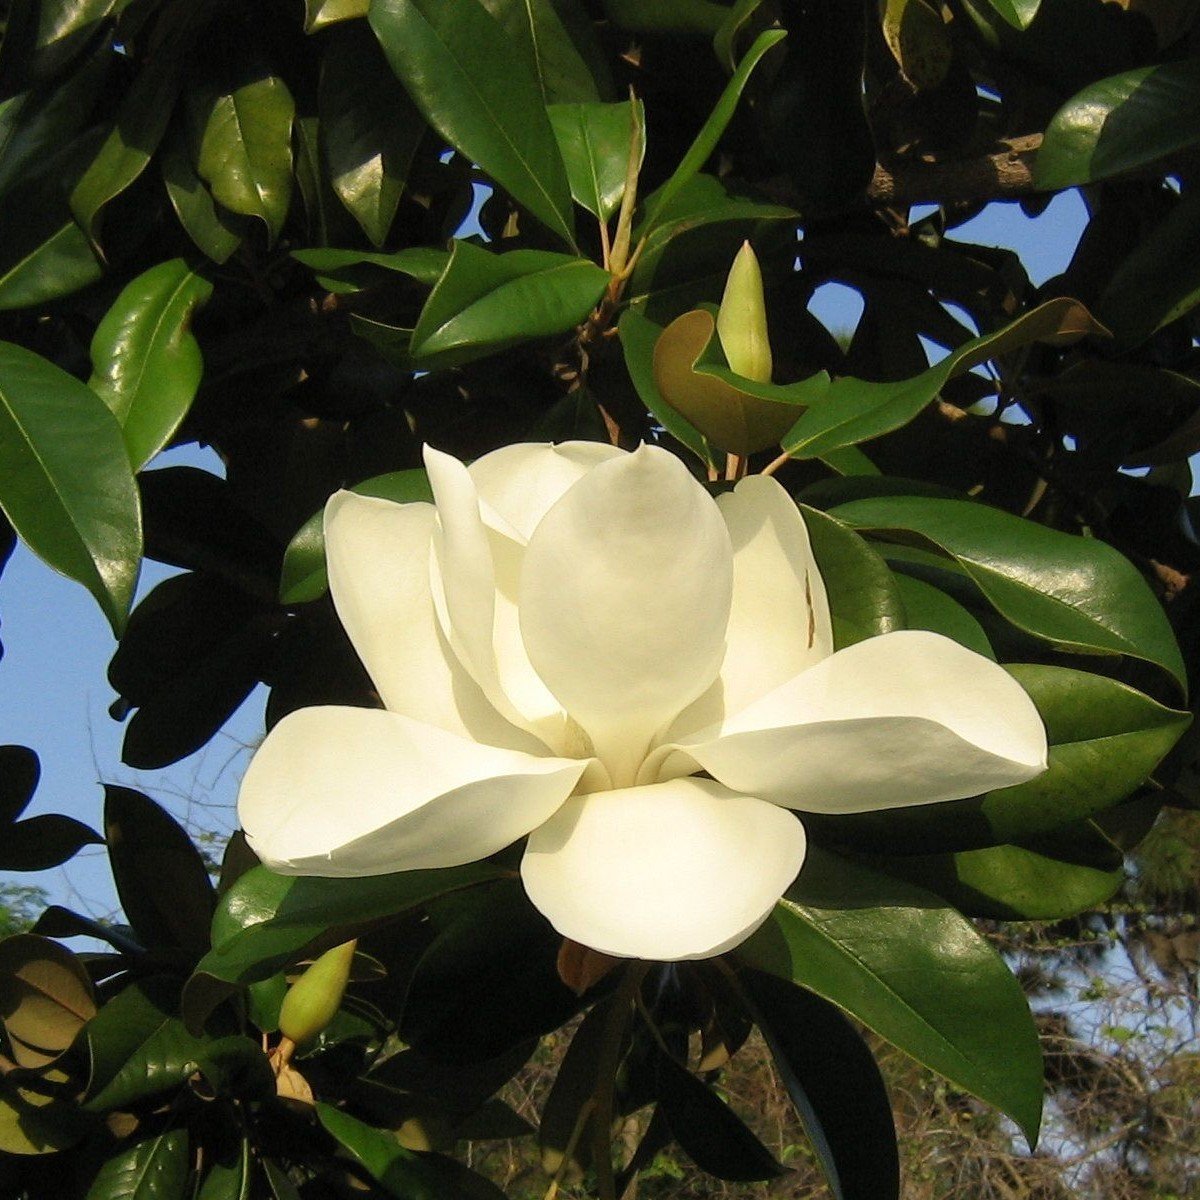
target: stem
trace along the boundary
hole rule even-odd
[[[781,468],[791,460],[791,456],[785,451],[763,469],[760,474],[766,476],[772,476]]]

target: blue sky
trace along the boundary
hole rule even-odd
[[[0,742],[26,744],[41,756],[42,779],[28,813],[65,812],[100,828],[104,781],[141,788],[191,826],[232,832],[236,789],[253,744],[262,736],[265,689],[260,687],[214,740],[200,752],[162,771],[137,772],[119,762],[124,727],[107,714],[114,695],[106,680],[106,666],[116,644],[94,600],[82,587],[55,574],[20,545],[0,578],[0,633],[5,649],[0,665]],[[1068,263],[1086,219],[1083,203],[1073,190],[1056,197],[1043,217],[1029,221],[1015,204],[995,204],[951,234],[954,238],[1016,249],[1035,284],[1063,271]],[[54,901],[96,916],[111,915],[117,904],[103,848],[92,848],[54,871],[0,877],[7,881],[43,886]],[[813,311],[834,330],[852,328],[862,304],[851,290],[832,285],[815,298]],[[220,473],[217,456],[194,446],[161,455],[155,466],[185,463]],[[139,586],[139,598],[172,571],[147,562]]]

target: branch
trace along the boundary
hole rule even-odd
[[[1000,141],[997,149],[970,159],[938,162],[917,160],[894,162],[890,168],[878,163],[867,191],[868,202],[879,207],[1016,198],[1034,191],[1032,169],[1035,156],[1044,136],[1040,132]]]

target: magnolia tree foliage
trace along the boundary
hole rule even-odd
[[[109,671],[129,765],[158,769],[204,746],[259,682],[268,684],[267,737],[242,789],[242,819],[215,882],[189,836],[148,796],[110,785],[99,832],[65,815],[22,817],[39,777],[33,749],[0,749],[0,869],[37,871],[105,841],[126,925],[101,924],[59,906],[0,944],[0,1189],[19,1198],[498,1197],[455,1151],[489,1136],[536,1136],[551,1193],[570,1179],[612,1200],[672,1141],[711,1175],[772,1180],[786,1171],[714,1088],[725,1062],[759,1029],[838,1200],[886,1200],[901,1193],[892,1111],[863,1028],[1008,1116],[1035,1143],[1044,1093],[1036,1031],[1020,986],[971,919],[1065,918],[1104,905],[1163,807],[1198,803],[1187,684],[1195,653],[1189,456],[1200,447],[1194,304],[1200,299],[1200,212],[1193,186],[1200,87],[1194,3],[1076,0],[737,0],[7,0],[0,57],[0,489],[5,559],[16,539],[95,595],[118,640]],[[1035,219],[1066,188],[1081,188],[1089,219],[1065,273],[1035,288],[1013,250],[967,242],[954,229],[995,201]],[[536,1131],[493,1098],[548,1034],[578,1020]],[[827,329],[810,304],[826,282],[848,284],[864,301],[854,330]],[[215,449],[224,473],[154,463],[160,450],[193,442]],[[130,612],[142,556],[180,568]],[[614,1146],[613,1130],[635,1113],[639,1140]]]

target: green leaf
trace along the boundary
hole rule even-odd
[[[188,834],[161,806],[135,790],[108,784],[105,788],[104,824],[116,889],[121,906],[140,941],[150,949],[181,952],[191,962],[208,950],[210,926],[215,905],[215,893],[203,860]]]
[[[618,323],[618,331],[628,372],[640,399],[648,411],[665,430],[696,455],[710,469],[715,463],[714,454],[703,435],[662,397],[654,378],[653,363],[654,347],[663,329],[631,307],[623,313]]]
[[[174,1090],[196,1071],[205,1043],[187,1031],[178,1017],[179,985],[174,980],[160,976],[133,981],[109,1001],[87,1025],[87,1037],[91,1058],[91,1071],[84,1108],[99,1114]]]
[[[366,17],[369,9],[369,0],[305,0],[306,17],[305,22],[306,33],[314,33],[334,23]]]
[[[679,190],[703,168],[732,118],[738,102],[751,74],[763,55],[786,36],[786,30],[770,30],[760,33],[743,58],[694,141],[666,183],[646,200],[646,215],[642,227],[643,233],[648,233],[661,223],[663,214]]]
[[[640,127],[644,127],[644,111],[641,101],[619,103],[575,103],[550,105],[548,113],[565,167],[572,197],[580,205],[603,221],[608,221],[617,210],[624,194],[627,168],[633,132],[631,103],[636,103]],[[639,139],[639,168],[644,155],[644,140]]]
[[[112,129],[70,196],[71,211],[90,238],[95,240],[97,218],[102,208],[127,188],[141,175],[164,135],[181,86],[180,64],[172,57],[164,56],[155,60],[135,77],[123,100]]]
[[[280,576],[279,598],[280,604],[291,605],[305,603],[319,598],[327,590],[328,584],[326,569],[322,510],[311,517],[292,538],[285,553]],[[393,500],[404,503],[416,501],[432,502],[433,497],[426,472],[422,469],[411,469],[373,477],[348,489],[361,495]]]
[[[414,1152],[403,1147],[392,1132],[370,1126],[341,1110],[319,1101],[315,1106],[318,1118],[325,1130],[345,1148],[389,1194],[403,1200],[503,1200],[503,1193],[488,1181],[452,1159],[436,1154]]]
[[[0,1020],[8,1039],[8,1053],[19,1066],[42,1069],[55,1061],[70,1047],[79,1031],[96,1010],[92,985],[81,963],[70,951],[48,938],[23,932],[0,941]]]
[[[1079,302],[1061,296],[1027,312],[1002,329],[965,342],[930,369],[913,378],[896,382],[871,382],[847,376],[833,380],[821,395],[815,392],[808,397],[810,407],[784,436],[782,446],[793,458],[817,457],[831,450],[869,440],[904,426],[919,414],[949,380],[978,364],[994,359],[1035,340],[1057,345],[1068,344],[1103,330]]]
[[[1176,203],[1166,217],[1140,238],[1134,248],[1120,264],[1094,304],[1097,317],[1113,330],[1115,348],[1126,350],[1138,345],[1163,326],[1191,311],[1200,300],[1200,190],[1192,188]]]
[[[857,1031],[836,1006],[787,981],[765,972],[746,970],[737,979],[752,1006],[754,1021],[759,1027],[813,1147],[835,1200],[900,1200],[900,1176],[895,1127],[886,1087],[873,1055]]]
[[[441,367],[461,364],[527,340],[564,333],[583,321],[600,299],[609,281],[608,273],[586,258],[532,250],[517,250],[498,255],[465,241],[455,240],[448,266],[427,300],[412,335],[411,355],[421,367]]]
[[[1003,845],[965,851],[888,859],[886,870],[945,897],[967,915],[1004,920],[1060,920],[1094,908],[1111,898],[1125,880],[1123,867],[1070,861],[1070,853],[1078,851],[1083,834],[1074,834],[1072,851],[1065,855],[1027,846]],[[1092,837],[1101,840],[1110,851],[1114,848],[1093,828]]]
[[[427,870],[355,879],[302,878],[276,875],[263,866],[247,872],[222,897],[213,920],[212,950],[202,959],[184,991],[184,1014],[190,1029],[198,1029],[216,1003],[242,985],[267,978],[304,955],[344,942],[359,930],[404,913],[442,895],[496,880],[504,872],[486,862],[442,870]]]
[[[134,472],[138,471],[167,443],[185,417],[202,379],[203,363],[200,348],[190,330],[193,314],[212,294],[212,284],[192,270],[183,259],[173,259],[154,266],[127,284],[101,321],[91,343],[93,374],[89,384],[119,420]]]
[[[994,661],[996,657],[985,632],[973,615],[962,605],[934,585],[897,571],[892,577],[899,591],[906,615],[905,628],[927,630],[939,633]]]
[[[557,10],[554,0],[480,0],[483,5],[501,26],[513,45],[520,48],[538,83],[543,105],[600,101],[600,95],[596,82]]]
[[[500,26],[477,0],[372,0],[369,19],[393,69],[431,126],[568,244],[574,246],[570,192],[563,164],[543,103],[540,84]]]
[[[1003,961],[965,918],[936,896],[811,846],[800,876],[762,928],[737,953],[753,966],[793,981],[830,1000],[920,1062],[1014,1118],[1033,1145],[1040,1120],[1043,1088],[1041,1059],[1036,1032],[1024,994]]]
[[[0,311],[31,307],[76,291],[98,280],[102,273],[101,264],[88,237],[73,220],[69,220],[37,245],[10,261],[5,258],[0,265]]]
[[[195,119],[202,130],[196,167],[201,178],[208,184],[215,199],[231,211],[262,220],[272,240],[280,234],[290,206],[292,183],[292,127],[296,107],[284,79],[262,70],[246,70],[225,87],[208,86],[190,96]]]
[[[240,245],[244,234],[239,225],[245,221],[218,204],[196,171],[185,131],[180,125],[174,132],[169,133],[160,156],[160,165],[165,188],[171,204],[184,230],[201,252],[214,262],[224,263]]]
[[[1038,12],[1042,0],[988,0],[991,6],[1009,25],[1018,30],[1025,30],[1032,23]]]
[[[125,1144],[104,1162],[91,1184],[84,1200],[184,1200],[190,1166],[189,1133],[186,1126],[172,1129],[130,1144]]]
[[[1141,68],[1099,80],[1072,96],[1058,111],[1048,125],[1034,165],[1035,186],[1044,189],[1059,189],[1095,181],[1139,168],[1200,142],[1200,56],[1179,61]]]
[[[837,517],[855,527],[898,535],[916,535],[920,541],[940,548],[966,571],[1000,613],[1020,629],[1070,652],[1131,655],[1159,665],[1185,687],[1186,673],[1180,651],[1161,606],[1136,568],[1117,551],[1104,542],[1055,531],[990,507],[966,501],[900,496],[884,499],[855,501],[833,510]]]
[[[196,1200],[251,1200],[254,1177],[254,1160],[251,1155],[251,1146],[248,1138],[241,1138],[233,1154],[226,1159],[215,1158],[205,1174],[196,1196]]]
[[[620,28],[637,32],[695,34],[710,38],[715,36],[727,14],[727,9],[721,4],[708,0],[604,0],[604,10],[609,19]]]
[[[88,1123],[71,1097],[46,1084],[45,1077],[36,1080],[7,1078],[0,1078],[0,1153],[7,1155],[32,1156],[52,1153],[66,1148],[77,1142],[89,1132]],[[63,1078],[64,1072],[58,1071],[56,1075]]]
[[[50,566],[87,587],[93,593],[118,637],[124,629],[140,562],[142,544],[139,499],[118,423],[103,402],[86,386],[47,361],[21,347],[0,342],[0,505],[20,537]]]
[[[299,250],[292,251],[292,257],[314,271],[320,285],[333,292],[349,292],[376,285],[387,279],[389,272],[407,275],[421,283],[433,286],[442,275],[449,261],[449,252],[428,247],[411,247],[391,254],[327,248]]]
[[[829,600],[835,649],[839,649],[877,635],[905,628],[906,613],[897,578],[876,551],[860,536],[838,519],[804,505],[800,506]]]
[[[393,222],[416,150],[427,127],[425,121],[394,76],[369,29],[358,23],[336,30],[330,35],[322,63],[318,100],[320,137],[332,188],[374,246],[381,247]]]

